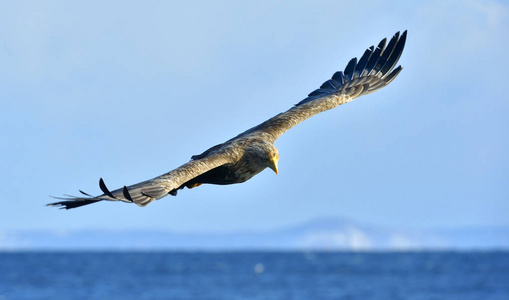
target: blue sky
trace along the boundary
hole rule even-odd
[[[507,80],[509,37],[509,4],[504,1],[367,1],[361,7],[353,1],[194,1],[190,3],[162,1],[127,2],[9,1],[0,12],[0,125],[2,129],[0,169],[0,230],[25,229],[151,229],[197,231],[231,231],[239,229],[270,229],[324,216],[340,216],[370,224],[422,228],[509,225],[509,87]],[[98,180],[101,176],[112,189],[158,176],[186,162],[191,156],[227,139],[294,105],[368,47],[406,28],[409,32],[406,49],[400,61],[405,69],[389,87],[314,117],[292,129],[275,143],[280,153],[279,176],[267,170],[243,185],[205,186],[180,192],[177,197],[167,197],[144,208],[120,203],[103,203],[68,211],[45,207],[50,195],[76,194],[78,189],[99,194]]]

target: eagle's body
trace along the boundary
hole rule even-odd
[[[268,167],[278,174],[277,166],[279,155],[274,143],[284,132],[308,118],[321,112],[326,111],[353,100],[361,96],[378,90],[389,84],[402,70],[401,66],[395,67],[405,45],[406,31],[401,36],[397,32],[385,48],[386,39],[382,40],[375,49],[373,46],[367,49],[359,61],[355,58],[350,61],[343,72],[337,72],[319,88],[293,107],[221,144],[215,146],[198,155],[192,156],[191,161],[174,170],[155,178],[110,192],[101,178],[100,187],[104,194],[97,196],[93,196],[79,191],[87,197],[74,197],[64,198],[59,202],[48,204],[62,206],[67,209],[76,207],[104,200],[114,201],[133,202],[140,206],[144,206],[169,194],[176,195],[178,190],[185,187],[192,188],[204,183],[224,185],[245,182]]]
[[[232,143],[232,146],[240,149],[244,149],[244,153],[241,155],[239,160],[212,169],[182,184],[179,189],[186,187],[190,188],[204,183],[209,184],[225,185],[245,182],[268,167],[272,167],[273,161],[265,159],[268,157],[277,160],[279,156],[277,149],[271,144],[267,143],[263,140],[258,140],[250,138],[245,138],[232,141],[214,147],[206,151],[207,154],[203,154],[196,156],[192,156],[194,160],[211,155],[207,151],[214,151],[216,147],[220,149],[228,143]],[[176,195],[176,189],[169,194]]]

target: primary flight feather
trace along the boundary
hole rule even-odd
[[[60,206],[65,209],[69,209],[105,200],[134,203],[140,206],[145,206],[154,201],[170,194],[175,196],[179,190],[185,187],[192,188],[205,183],[223,185],[245,182],[268,167],[278,174],[279,152],[273,144],[281,135],[294,126],[314,115],[351,101],[363,95],[374,92],[388,85],[402,70],[401,66],[395,67],[402,53],[405,44],[407,31],[400,35],[398,31],[386,45],[386,38],[380,42],[377,47],[372,46],[366,50],[360,59],[353,58],[347,65],[343,72],[339,71],[306,98],[287,111],[279,114],[223,143],[215,146],[198,155],[192,156],[189,162],[167,173],[152,179],[111,191],[106,186],[101,178],[98,185],[104,194],[97,196],[92,196],[80,190],[83,196],[68,196],[64,198],[56,198],[64,201],[47,204],[51,206]]]

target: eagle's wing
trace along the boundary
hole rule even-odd
[[[236,161],[242,156],[241,151],[232,145],[227,145],[220,149],[205,157],[191,161],[167,173],[149,180],[115,190],[110,192],[101,178],[99,184],[104,194],[97,196],[92,196],[84,192],[80,191],[84,196],[68,196],[65,198],[56,198],[64,201],[47,204],[50,206],[61,206],[66,209],[77,207],[103,200],[129,202],[133,202],[140,206],[146,206],[151,202],[161,198],[167,196],[169,192],[179,187],[184,183],[199,175],[219,166]]]
[[[273,142],[289,129],[308,118],[314,115],[351,101],[363,95],[374,92],[388,85],[399,73],[402,69],[402,66],[395,67],[402,53],[405,44],[407,31],[400,35],[398,31],[392,38],[386,47],[386,39],[383,39],[376,48],[372,46],[368,48],[358,62],[354,57],[348,64],[343,72],[337,72],[318,89],[309,94],[307,98],[303,100],[287,111],[279,114],[272,118],[250,129],[235,138],[250,135],[257,135]]]

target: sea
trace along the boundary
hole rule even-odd
[[[0,252],[0,300],[21,299],[262,299],[392,299],[413,299],[417,300],[452,299],[509,300],[509,251],[468,252],[273,252],[267,251],[245,252],[157,252],[101,251],[95,252]]]

